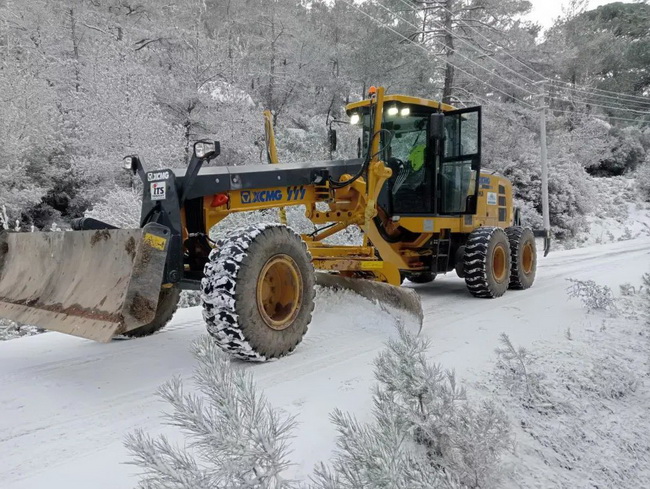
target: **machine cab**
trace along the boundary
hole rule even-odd
[[[433,101],[398,95],[389,95],[384,98],[381,140],[381,159],[392,169],[393,174],[379,196],[379,204],[389,216],[420,215],[453,215],[474,214],[476,210],[480,167],[480,146],[481,117],[480,106],[457,110],[451,106]],[[363,101],[346,107],[352,123],[360,123],[362,127],[360,150],[362,155],[367,154],[372,128],[372,117],[369,101]]]

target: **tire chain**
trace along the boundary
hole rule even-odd
[[[470,293],[476,297],[483,298],[491,298],[496,296],[490,291],[487,279],[487,263],[488,259],[487,252],[492,235],[502,229],[497,227],[481,227],[472,232],[467,242],[464,255],[464,267],[465,281]]]
[[[238,322],[239,318],[235,308],[236,302],[235,298],[238,274],[249,247],[255,238],[265,230],[271,227],[280,226],[280,224],[265,223],[236,229],[231,236],[218,241],[215,249],[211,251],[208,262],[204,269],[204,277],[201,282],[201,296],[203,307],[203,318],[206,323],[208,332],[222,350],[238,358],[249,361],[263,362],[268,360],[266,356],[260,354],[255,351],[244,336]]]
[[[509,288],[514,289],[524,289],[524,288],[519,279],[518,259],[517,255],[521,237],[528,228],[519,226],[513,226],[505,229],[506,234],[509,242],[511,253],[511,273],[510,277]]]

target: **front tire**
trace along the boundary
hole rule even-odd
[[[151,335],[164,327],[172,318],[177,309],[181,291],[180,287],[162,288],[160,293],[155,316],[153,320],[148,324],[126,332],[122,335],[129,337],[142,337]]]
[[[263,361],[288,355],[301,342],[310,322],[314,304],[314,269],[305,244],[297,234],[285,226],[264,224],[239,230],[234,235],[219,242],[205,267],[202,288],[203,315],[209,332],[221,349],[241,359],[252,361]]]
[[[511,260],[511,255],[508,237],[502,228],[494,227],[481,227],[474,230],[468,237],[463,260],[464,266],[464,274],[466,285],[472,296],[484,298],[493,298],[502,296],[508,288],[510,280]]]
[[[533,284],[535,279],[536,273],[537,256],[535,238],[531,229],[518,226],[506,228],[506,233],[508,237],[511,251],[511,262],[512,262],[509,286],[512,289],[529,289]]]

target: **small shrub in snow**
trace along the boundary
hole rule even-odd
[[[650,487],[650,426],[646,423],[648,390],[642,379],[647,375],[647,344],[638,341],[641,327],[637,321],[630,322],[622,315],[616,318],[616,327],[595,329],[591,327],[569,342],[555,342],[540,343],[535,355],[514,345],[503,335],[494,378],[496,391],[513,417],[517,419],[523,436],[518,437],[518,450],[513,463],[518,469],[508,474],[510,487]],[[552,409],[538,408],[545,401]],[[529,402],[530,398],[538,400],[536,404]],[[640,297],[638,288],[633,297]],[[592,318],[585,322],[593,325]]]
[[[517,395],[525,407],[545,411],[554,407],[549,396],[549,390],[542,372],[535,368],[535,357],[524,347],[515,348],[507,334],[501,333],[500,342],[502,346],[496,349],[497,359],[497,378],[507,390]]]
[[[621,295],[624,296],[634,296],[636,293],[636,289],[632,284],[628,283],[624,283],[619,286]]]
[[[188,442],[188,447],[175,447],[163,436],[154,439],[141,431],[129,435],[125,444],[136,459],[132,462],[146,471],[139,487],[150,489],[208,489],[212,488],[265,489],[289,489],[297,486],[293,482],[283,478],[283,473],[289,465],[288,456],[288,441],[295,426],[295,419],[283,415],[273,408],[262,394],[257,392],[251,374],[246,370],[232,368],[229,359],[207,335],[193,343],[193,354],[199,362],[193,377],[200,394],[184,393],[181,378],[176,378],[164,385],[158,393],[173,407],[173,413],[166,416],[167,424],[181,428]]]
[[[650,153],[646,157],[645,161],[637,170],[635,179],[639,192],[641,196],[646,202],[650,202]]]
[[[630,369],[627,365],[611,355],[603,355],[596,358],[583,368],[577,370],[573,369],[562,369],[563,385],[576,395],[593,395],[599,399],[619,399],[637,390],[640,381],[636,373]]]
[[[567,289],[568,297],[580,299],[588,311],[609,311],[616,312],[617,307],[614,297],[610,288],[606,286],[601,286],[591,280],[584,281],[575,279],[567,279],[571,284]]]
[[[509,424],[503,412],[487,401],[474,406],[468,402],[464,390],[457,385],[453,372],[443,371],[440,365],[429,363],[426,358],[427,343],[420,338],[411,336],[400,328],[399,339],[390,341],[386,350],[376,360],[376,376],[379,382],[374,394],[374,423],[362,426],[354,418],[337,412],[333,417],[340,434],[338,443],[339,449],[333,462],[334,476],[323,468],[319,473],[317,488],[384,488],[445,487],[490,487],[497,478],[500,456],[511,444]],[[430,479],[423,479],[422,471]]]
[[[423,448],[414,442],[408,432],[408,424],[401,420],[399,413],[389,409],[394,406],[390,403],[385,405],[376,401],[374,423],[361,424],[353,417],[336,410],[332,416],[332,420],[337,427],[339,434],[336,453],[330,468],[322,463],[316,470],[312,480],[312,489],[427,489],[431,488],[450,489],[460,486],[441,470],[431,467]]]
[[[619,300],[618,308],[622,313],[623,316],[629,319],[643,319],[650,324],[650,273],[647,273],[642,276],[642,285],[635,287],[628,283],[620,285],[621,298]]]

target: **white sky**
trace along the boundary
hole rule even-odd
[[[544,29],[548,28],[552,25],[554,20],[562,14],[562,7],[570,5],[570,0],[530,0],[533,5],[533,9],[531,13],[527,18],[541,24]],[[589,0],[587,10],[593,9],[601,5],[603,5],[617,1],[622,1],[625,3],[631,3],[631,0]]]

